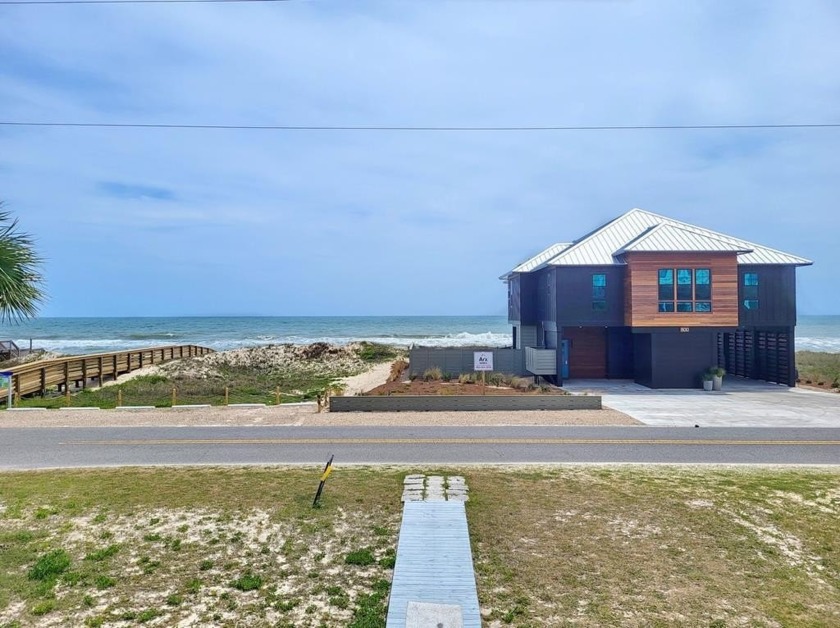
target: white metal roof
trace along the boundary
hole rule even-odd
[[[760,264],[809,265],[813,262],[807,259],[662,216],[636,208],[611,221],[575,242],[548,261],[546,265],[611,265],[624,263],[618,258],[634,242],[642,247],[634,250],[659,251],[710,250],[707,248],[685,248],[691,246],[714,246],[714,250],[730,250],[738,252],[738,264]],[[664,224],[672,229],[659,229],[655,234],[653,228]],[[515,270],[511,272],[529,272]],[[650,239],[640,237],[647,235]],[[719,248],[726,246],[733,248]]]
[[[519,264],[512,270],[498,278],[506,281],[514,273],[532,272],[545,266],[549,261],[571,245],[571,243],[557,243],[548,247],[532,257]]]
[[[651,228],[625,246],[616,255],[622,252],[725,252],[748,253],[754,250],[704,233],[665,223],[661,223]]]

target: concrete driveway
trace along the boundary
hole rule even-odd
[[[764,382],[730,377],[724,377],[723,391],[717,392],[689,389],[671,389],[653,390],[627,380],[570,380],[564,383],[563,388],[574,394],[602,394],[603,405],[625,413],[647,425],[655,426],[760,427],[840,427],[840,394],[799,388],[790,388]]]

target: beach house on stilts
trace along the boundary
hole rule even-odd
[[[513,327],[514,349],[524,349],[527,371],[558,383],[571,378],[628,378],[651,388],[688,388],[698,386],[703,372],[717,364],[730,374],[792,386],[795,382],[794,347],[796,267],[813,264],[807,259],[635,208],[577,240],[552,245],[501,277],[508,285],[508,318]]]

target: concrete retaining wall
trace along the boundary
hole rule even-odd
[[[440,368],[443,373],[448,373],[454,376],[463,373],[472,373],[474,369],[474,351],[492,351],[494,371],[507,374],[526,375],[524,350],[520,349],[481,347],[454,348],[450,347],[415,347],[410,350],[409,357],[409,376],[422,376],[425,370],[435,367]]]
[[[366,412],[419,411],[466,411],[499,410],[511,411],[522,410],[558,410],[601,409],[601,396],[545,395],[455,395],[425,396],[401,395],[385,396],[375,396],[331,397],[330,402],[330,412]]]

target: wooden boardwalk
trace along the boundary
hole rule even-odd
[[[464,503],[459,501],[417,501],[405,502],[387,618],[387,628],[405,628],[408,602],[418,602],[460,606],[464,628],[482,628]]]
[[[66,390],[71,386],[83,388],[94,381],[100,384],[108,379],[116,379],[121,375],[147,366],[181,358],[202,356],[214,350],[196,345],[173,345],[115,352],[63,357],[49,360],[38,361],[9,368],[2,371],[12,374],[12,385],[14,393],[19,397],[34,394],[44,395],[49,388],[57,387],[61,390]]]

